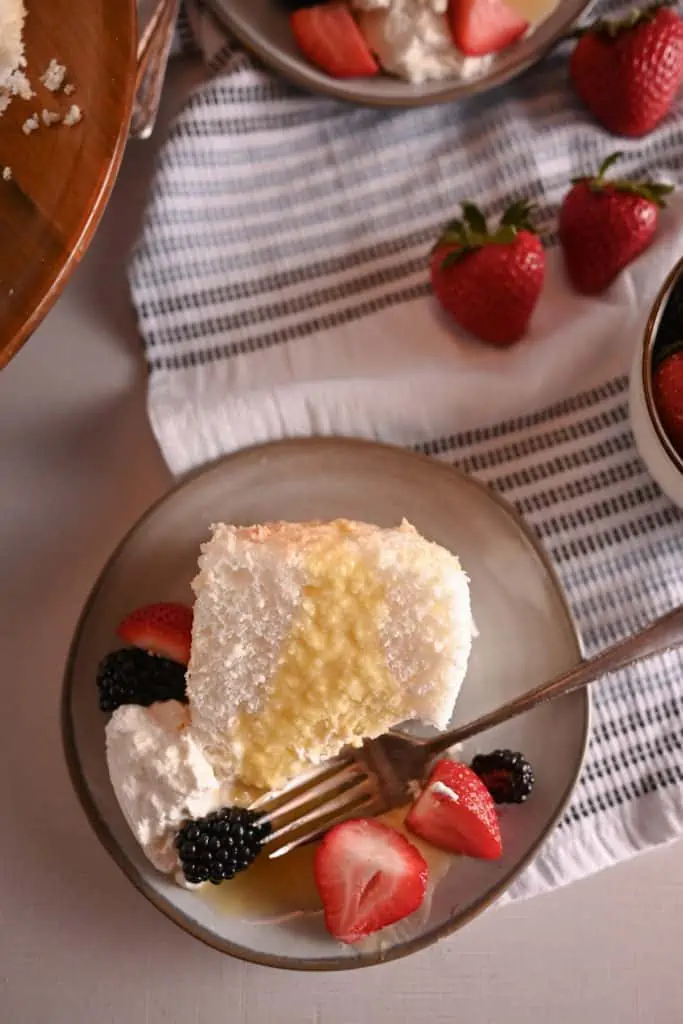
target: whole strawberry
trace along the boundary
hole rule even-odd
[[[430,269],[433,291],[442,306],[466,329],[481,339],[497,346],[508,346],[519,340],[525,333],[542,288],[545,269],[545,257],[543,247],[530,222],[532,209],[527,201],[519,201],[505,212],[496,231],[489,232],[486,219],[478,208],[469,202],[462,205],[463,219],[449,222],[432,252]]]
[[[559,216],[559,236],[569,277],[576,290],[587,295],[600,294],[611,284],[620,272],[650,245],[657,230],[660,208],[665,205],[664,199],[673,186],[651,182],[638,182],[625,179],[606,179],[606,172],[622,154],[614,153],[604,161],[595,177],[574,179],[572,187],[563,200]]]
[[[683,348],[666,356],[659,365],[654,376],[654,397],[660,419],[670,441],[677,453],[683,458]]]
[[[616,134],[632,137],[641,136],[651,131],[665,116],[671,108],[683,79],[683,21],[677,12],[659,4],[634,11],[625,19],[620,21],[599,21],[579,31],[580,39],[570,59],[570,75],[578,95],[593,114],[607,129]]]

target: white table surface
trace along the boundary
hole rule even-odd
[[[126,253],[135,236],[147,182],[168,115],[199,70],[188,66],[173,71],[158,131],[151,142],[131,145],[110,207],[89,252],[59,303],[0,379],[0,623],[3,693],[0,765],[0,1024],[219,1024],[422,1024],[594,1024],[675,1024],[683,1019],[683,842],[661,849],[560,892],[488,912],[456,936],[405,961],[354,973],[322,975],[287,973],[242,964],[202,946],[166,919],[138,894],[100,848],[71,792],[61,750],[58,714],[61,674],[71,633],[84,598],[114,544],[140,513],[168,487],[170,479],[148,427],[145,410],[145,376],[124,274]]]

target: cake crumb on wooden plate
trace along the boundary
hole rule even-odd
[[[0,219],[5,237],[12,243],[0,247],[0,368],[5,365],[37,326],[63,288],[87,248],[109,197],[127,138],[135,82],[136,34],[136,0],[26,0],[27,13],[23,32],[25,63],[18,61],[15,47],[11,70],[0,82],[0,169]],[[19,0],[0,0],[0,50],[8,7]],[[74,103],[64,86],[75,85],[79,104]],[[11,92],[6,80],[13,73]]]

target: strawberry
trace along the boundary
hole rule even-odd
[[[676,452],[683,458],[683,348],[666,356],[656,369],[653,382],[655,403],[662,424]]]
[[[498,346],[507,346],[519,340],[524,334],[540,294],[544,279],[545,261],[543,248],[530,223],[531,207],[525,200],[514,204],[507,210],[495,232],[489,233],[485,218],[475,205],[463,203],[463,219],[449,222],[437,243],[431,255],[431,275],[433,291],[440,303],[463,327],[483,340]]]
[[[193,615],[192,609],[180,603],[168,602],[161,602],[140,607],[126,616],[118,626],[117,633],[127,643],[149,652],[186,665],[189,661]]]
[[[410,810],[406,819],[406,827],[418,836],[437,847],[454,853],[482,859],[498,859],[502,853],[502,842],[498,818],[493,798],[483,782],[467,765],[443,758],[436,764],[422,793]]]
[[[314,863],[315,882],[323,903],[326,928],[333,936],[345,943],[352,943],[413,913],[422,904],[428,880],[427,863],[415,846],[397,831],[374,819],[351,819],[333,828],[326,834],[316,852]]]
[[[657,229],[660,208],[665,205],[665,196],[672,190],[672,186],[651,182],[638,182],[625,179],[606,179],[606,172],[622,154],[614,153],[604,161],[596,176],[574,179],[572,187],[563,200],[559,216],[559,236],[569,277],[576,290],[587,295],[595,295],[604,291],[624,268],[651,244]]]
[[[290,19],[293,32],[299,47],[311,62],[333,77],[342,78],[371,76],[378,73],[379,68],[362,34],[346,4],[339,2],[330,2],[307,8],[302,8],[292,13]]]
[[[529,23],[503,0],[451,0],[449,7],[449,18],[454,41],[459,49],[467,56],[482,56],[500,51],[519,39],[529,27]]]
[[[641,136],[651,131],[665,116],[672,106],[683,78],[683,19],[674,11],[657,3],[641,11],[636,10],[621,21],[602,20],[577,31],[579,41],[570,58],[570,76],[578,96],[598,120],[610,131],[616,134],[633,137]]]

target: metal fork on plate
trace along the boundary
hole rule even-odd
[[[250,806],[270,822],[272,830],[264,842],[269,857],[276,858],[320,837],[333,826],[351,817],[378,815],[410,801],[415,783],[423,780],[431,762],[454,745],[521,714],[546,701],[569,694],[607,675],[652,655],[683,645],[683,606],[679,606],[640,631],[558,677],[533,689],[469,723],[425,741],[393,733],[389,733],[308,772],[279,793],[267,794]]]

